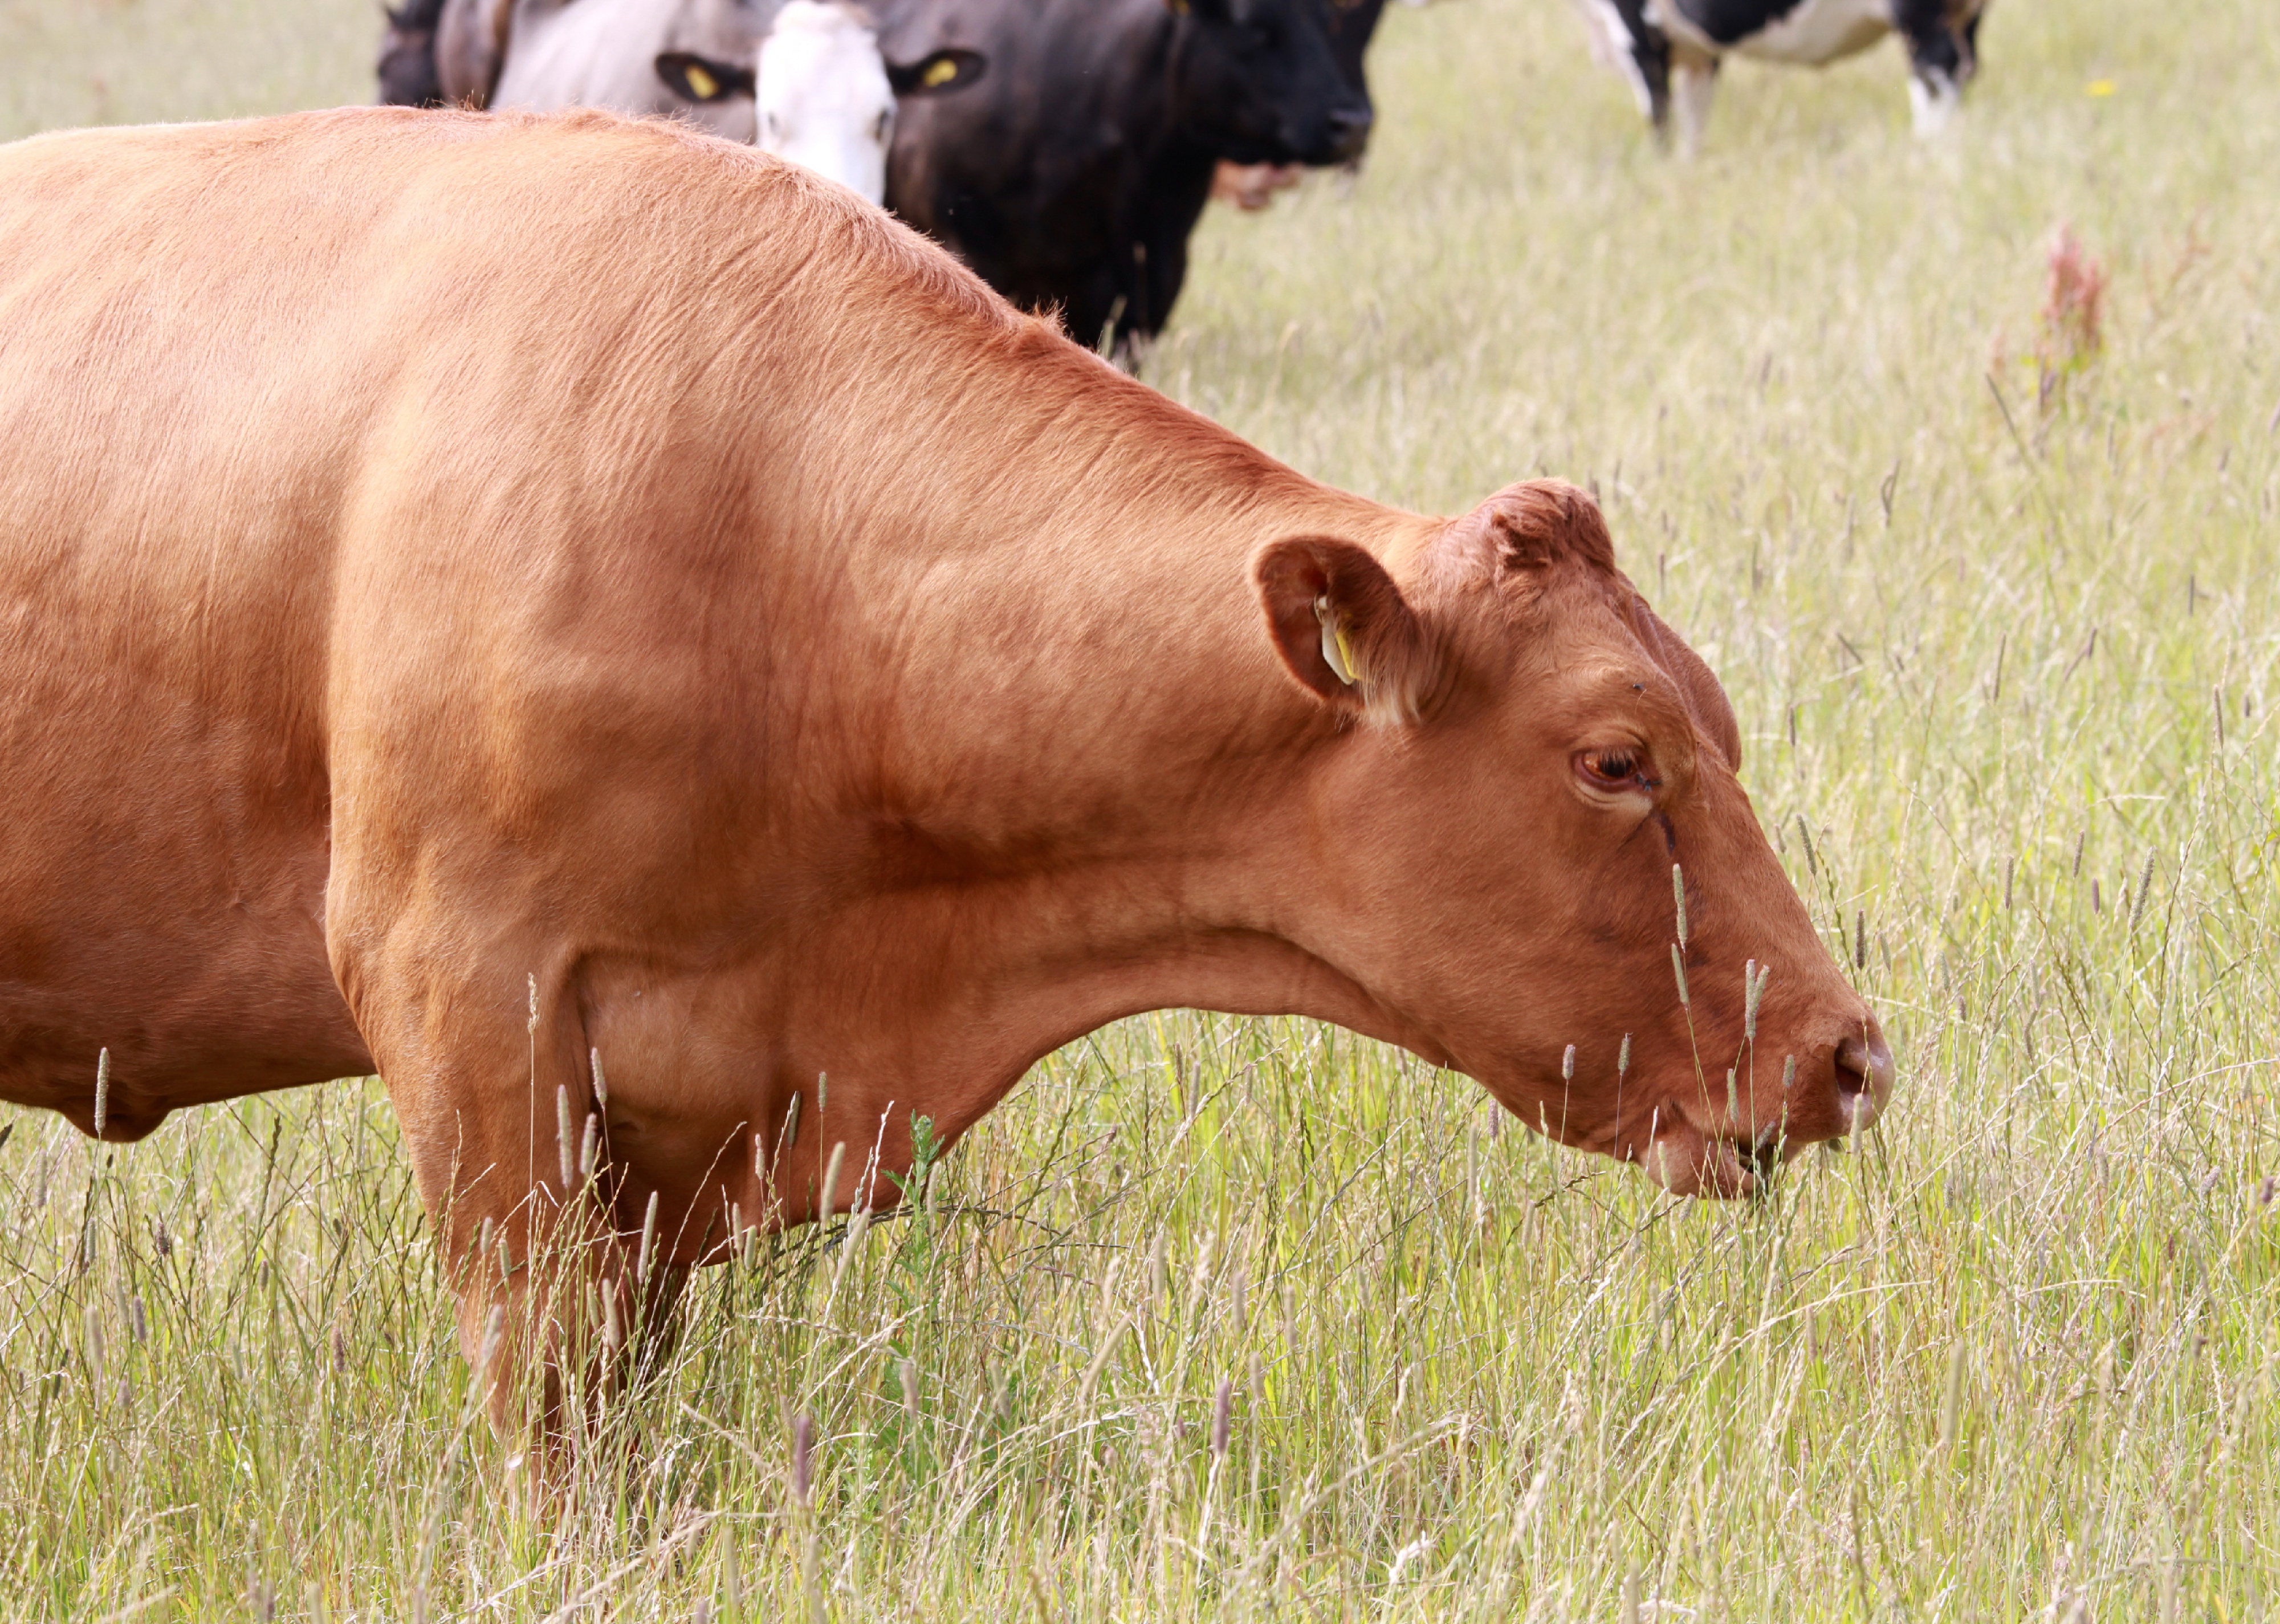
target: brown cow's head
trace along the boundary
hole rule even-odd
[[[1252,569],[1276,650],[1296,680],[1351,721],[1319,779],[1308,820],[1325,884],[1309,947],[1367,990],[1421,1047],[1475,1076],[1514,1112],[1568,1143],[1638,1162],[1674,1192],[1753,1192],[1788,1154],[1869,1123],[1890,1095],[1892,1061],[1876,1020],[1824,949],[1739,785],[1739,730],[1719,682],[1619,573],[1598,509],[1572,485],[1541,481],[1511,487],[1444,528],[1394,577],[1359,545],[1306,536],[1267,544]]]

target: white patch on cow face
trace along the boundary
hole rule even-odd
[[[886,158],[893,130],[896,105],[874,29],[850,6],[820,0],[789,0],[759,47],[757,68],[757,144],[763,150],[805,165],[877,203],[883,202]]]
[[[1960,104],[1961,87],[1946,73],[1935,69],[1912,74],[1908,82],[1914,134],[1920,138],[1935,138],[1947,128]]]

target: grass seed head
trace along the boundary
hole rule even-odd
[[[659,1206],[659,1191],[651,1190],[646,1205],[637,1257],[636,1279],[641,1285],[647,1286],[654,1260]]]
[[[835,1142],[828,1158],[826,1169],[817,1195],[816,1218],[818,1221],[828,1220],[836,1210],[838,1182],[846,1151],[845,1141]]]
[[[803,1507],[809,1503],[812,1490],[812,1452],[813,1438],[813,1423],[810,1414],[804,1411],[794,1419],[792,1428],[792,1484],[796,1499]]]

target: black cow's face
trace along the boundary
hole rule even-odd
[[[1335,164],[1359,156],[1367,138],[1373,115],[1367,95],[1346,80],[1332,53],[1321,0],[1166,0],[1180,19],[1174,73],[1181,123],[1191,135],[1213,146],[1217,156],[1239,163]]]

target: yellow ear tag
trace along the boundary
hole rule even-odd
[[[719,89],[718,81],[701,66],[692,64],[685,69],[686,81],[697,100],[710,101],[717,95]]]
[[[1358,667],[1344,632],[1332,611],[1326,594],[1315,598],[1313,608],[1321,629],[1321,651],[1324,660],[1343,683],[1351,686],[1356,682]]]
[[[927,89],[936,89],[956,79],[959,72],[959,65],[954,58],[942,58],[928,65],[921,76],[921,85]]]

